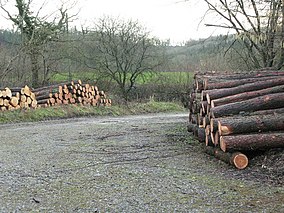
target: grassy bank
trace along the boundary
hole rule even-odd
[[[160,102],[150,101],[146,103],[132,103],[128,106],[120,105],[108,107],[99,107],[83,106],[69,105],[57,107],[44,108],[32,110],[24,110],[10,111],[0,112],[0,123],[11,123],[22,122],[39,121],[55,119],[61,119],[74,117],[91,116],[116,116],[127,115],[148,113],[169,112],[175,112],[186,111],[180,104],[169,102]]]

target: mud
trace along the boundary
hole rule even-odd
[[[1,143],[0,148],[0,212],[284,212],[284,187],[280,184],[271,184],[255,174],[253,165],[245,171],[240,171],[203,153],[201,146],[186,130],[187,114],[155,114],[138,116],[94,118],[84,118],[32,123],[9,124],[0,126]]]

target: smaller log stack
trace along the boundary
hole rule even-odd
[[[5,87],[7,88],[0,89],[0,107],[1,111],[11,110],[20,109],[37,108],[37,101],[35,95],[28,86],[24,86],[23,88],[11,88]]]
[[[99,91],[98,87],[93,85],[87,84],[83,84],[81,80],[73,81],[69,83],[63,83],[35,89],[34,92],[36,96],[39,105],[43,107],[72,104],[86,105],[99,106],[111,106],[111,99],[107,99],[106,95],[105,95],[104,91]]]
[[[222,160],[231,164],[240,169],[244,169],[248,164],[248,158],[244,153],[260,150],[264,150],[272,148],[284,148],[284,72],[269,70],[264,70],[245,73],[224,73],[218,72],[196,73],[194,78],[195,80],[189,99],[189,120],[188,131],[192,131],[199,141],[206,145],[206,152]]]

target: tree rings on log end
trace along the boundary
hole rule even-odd
[[[248,160],[247,156],[241,153],[237,152],[235,153],[233,153],[231,158],[231,162],[236,168],[241,169],[245,169],[248,165]]]

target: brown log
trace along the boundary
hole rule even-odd
[[[234,166],[238,169],[245,169],[248,165],[249,161],[246,155],[240,152],[228,153],[228,152],[226,153],[221,150],[218,148],[209,146],[205,148],[205,152],[210,155],[215,157],[220,160],[221,160],[226,163],[230,164]]]
[[[238,86],[245,84],[250,83],[261,81],[274,79],[280,77],[278,76],[265,76],[265,77],[247,78],[242,79],[232,80],[225,81],[221,79],[220,82],[214,82],[210,83],[209,84],[208,79],[204,81],[204,90],[218,89],[225,88],[230,88]]]
[[[218,123],[219,119],[212,119],[214,118],[210,119],[210,128],[211,132],[215,133],[216,132],[218,131]]]
[[[220,142],[220,135],[218,131],[215,133],[214,134],[214,142],[215,146],[218,146]]]
[[[204,141],[205,143],[206,138],[205,129],[204,128],[200,128],[199,126],[198,131],[198,138],[199,142],[203,143]]]
[[[235,119],[233,118],[227,117],[229,118],[224,118],[218,121],[218,131],[221,136],[227,135],[244,133],[261,132],[284,130],[284,114],[280,114],[276,115],[256,116],[249,116]]]
[[[198,125],[195,125],[193,128],[193,137],[194,135],[197,139],[198,135],[198,127],[199,129]]]
[[[253,98],[269,94],[284,92],[284,85],[279,85],[281,86],[277,86],[268,88],[265,89],[248,92],[240,93],[235,95],[229,96],[213,100],[211,102],[212,107],[214,107],[230,103],[235,102],[237,102]]]
[[[194,124],[190,123],[188,123],[187,126],[187,130],[188,132],[192,132],[193,130]]]
[[[215,118],[225,116],[238,114],[241,112],[251,112],[261,110],[271,109],[282,108],[284,107],[284,93],[277,93],[275,94],[271,94],[262,96],[239,102],[222,105],[217,107],[211,108],[210,113],[210,117]]]
[[[214,144],[212,140],[210,135],[206,135],[205,144],[207,146],[214,146]]]
[[[284,83],[284,77],[280,77],[278,78],[264,81],[260,81],[243,85],[231,88],[220,89],[208,90],[204,90],[203,92],[204,94],[205,92],[208,103],[211,103],[211,100],[216,99],[227,96],[229,96],[245,92],[248,92],[263,89],[280,85],[283,85]]]
[[[221,136],[220,139],[220,145],[221,149],[225,152],[229,152],[237,150],[245,150],[243,151],[257,150],[275,148],[283,148],[284,146],[284,132],[272,132],[268,133],[259,133],[251,134],[235,135]]]

